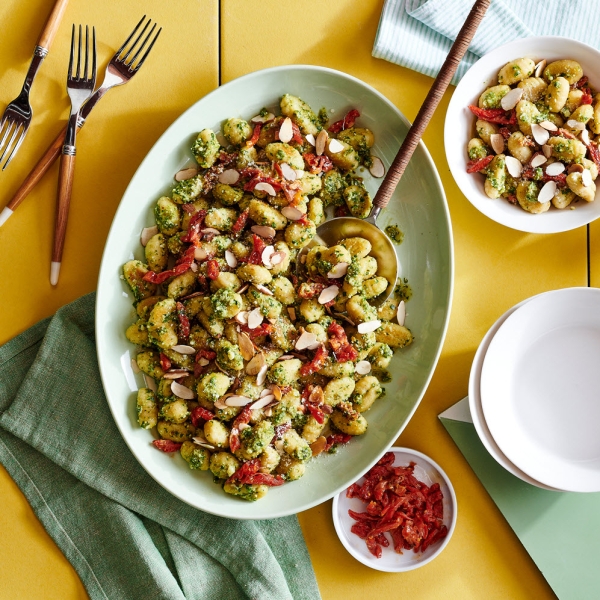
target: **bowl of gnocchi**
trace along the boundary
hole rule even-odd
[[[453,177],[463,193],[475,208],[496,222],[517,230],[533,233],[557,233],[586,225],[600,216],[600,206],[596,183],[600,162],[600,52],[580,42],[561,37],[532,37],[513,41],[485,55],[465,74],[454,92],[447,111],[444,134],[446,155]]]
[[[434,370],[448,325],[453,275],[452,238],[447,204],[435,166],[422,143],[417,149],[394,199],[379,220],[393,234],[401,272],[390,299],[381,305],[377,299],[388,287],[365,239],[355,236],[329,247],[310,245],[318,224],[341,213],[367,217],[376,189],[408,130],[408,122],[388,100],[366,84],[349,75],[321,67],[288,66],[251,73],[217,89],[191,107],[161,137],[139,167],[118,208],[106,244],[98,283],[96,333],[100,370],[108,402],[119,431],[138,461],[157,482],[183,501],[207,512],[237,519],[266,519],[297,513],[331,498],[365,473],[394,442],[418,406]]]

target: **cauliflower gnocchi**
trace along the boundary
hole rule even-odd
[[[472,105],[468,107],[476,117],[475,134],[467,143],[467,172],[484,174],[484,192],[491,199],[504,198],[510,203],[532,214],[539,214],[551,209],[575,209],[578,201],[593,202],[596,191],[595,181],[600,165],[599,139],[593,139],[600,131],[600,98],[591,88],[580,64],[573,60],[540,61],[537,65],[529,58],[519,58],[508,63],[499,71],[496,82],[481,93],[477,106]]]
[[[388,380],[386,368],[395,350],[412,343],[411,331],[391,322],[396,312],[378,313],[373,301],[387,291],[388,281],[379,275],[370,242],[360,237],[348,238],[331,247],[315,246],[306,254],[305,267],[296,271],[300,250],[310,243],[319,224],[333,211],[365,218],[373,205],[361,178],[353,170],[359,165],[371,167],[374,136],[368,129],[353,126],[359,112],[354,110],[328,128],[326,111],[315,112],[302,99],[286,94],[280,101],[281,117],[265,110],[249,121],[237,116],[224,121],[220,137],[210,129],[200,131],[191,150],[201,170],[187,169],[193,176],[177,182],[170,195],[158,198],[154,211],[156,225],[142,235],[145,262],[133,259],[123,266],[123,278],[133,293],[136,308],[135,321],[124,333],[129,341],[140,348],[135,360],[147,383],[134,398],[138,425],[155,433],[154,447],[164,452],[177,452],[198,477],[212,476],[227,493],[252,502],[263,497],[270,488],[302,478],[307,463],[322,451],[330,452],[367,431],[368,411],[383,393],[381,382]],[[490,107],[509,87],[508,83],[487,94],[482,103]],[[329,139],[319,153],[314,138],[326,131]],[[225,139],[229,146],[221,147],[218,139]]]

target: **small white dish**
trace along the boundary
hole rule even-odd
[[[470,414],[475,428],[482,443],[491,456],[504,468],[509,472],[526,483],[551,491],[560,491],[535,480],[525,473],[510,461],[498,446],[491,434],[486,422],[481,402],[480,386],[482,365],[489,346],[494,336],[500,327],[511,314],[530,299],[527,299],[509,309],[492,325],[482,340],[475,354],[470,373],[468,393]]]
[[[583,492],[600,492],[600,438],[597,425],[600,420],[600,403],[597,398],[600,382],[600,288],[570,288],[546,293],[531,299],[508,316],[492,339],[483,362],[481,377],[481,398],[485,420],[496,443],[509,460],[535,480],[564,491]]]
[[[519,39],[498,47],[477,61],[462,78],[453,94],[447,110],[444,129],[444,138],[446,158],[455,181],[462,192],[474,207],[494,221],[516,230],[533,233],[553,233],[567,231],[589,223],[600,216],[600,188],[596,195],[596,201],[589,203],[580,200],[573,209],[558,210],[553,207],[543,214],[531,214],[501,198],[494,200],[484,194],[484,178],[478,173],[472,174],[466,173],[467,153],[467,143],[474,135],[476,117],[466,108],[471,104],[477,105],[478,96],[489,86],[495,85],[498,72],[508,61],[527,56],[537,62],[541,60],[573,59],[579,62],[593,89],[600,90],[600,52],[588,45],[567,38],[542,36]]]
[[[366,504],[358,498],[346,498],[346,490],[334,497],[332,510],[335,529],[340,540],[348,552],[357,560],[368,567],[385,572],[405,572],[425,565],[439,555],[449,542],[455,528],[457,517],[457,501],[453,487],[448,477],[438,464],[420,452],[406,448],[393,447],[388,450],[395,454],[394,466],[408,466],[410,462],[416,463],[414,474],[417,479],[429,486],[438,482],[443,495],[443,521],[448,530],[447,536],[440,542],[434,544],[421,553],[415,553],[411,550],[406,550],[401,554],[396,553],[391,542],[389,547],[383,548],[381,558],[377,558],[370,553],[364,540],[351,532],[351,527],[356,521],[348,515],[348,511],[365,512]],[[365,478],[360,478],[357,483],[362,483]]]

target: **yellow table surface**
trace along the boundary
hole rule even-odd
[[[433,80],[370,56],[383,0],[290,1],[208,0],[90,2],[71,0],[57,37],[32,89],[34,124],[18,156],[0,178],[0,207],[7,203],[29,169],[55,135],[70,109],[64,86],[71,22],[96,25],[100,65],[104,65],[145,11],[165,29],[142,71],[125,87],[112,91],[95,110],[78,140],[76,175],[60,285],[54,290],[48,280],[58,170],[54,168],[0,230],[0,344],[6,341],[68,302],[95,288],[103,246],[115,210],[136,167],[166,127],[187,107],[220,84],[257,69],[286,64],[317,64],[345,71],[369,83],[391,100],[410,119],[414,118]],[[458,525],[446,550],[428,566],[406,574],[387,574],[371,570],[351,558],[337,539],[331,519],[331,501],[299,515],[323,599],[405,596],[421,599],[554,598],[554,594],[438,420],[439,413],[466,395],[471,361],[482,336],[501,313],[522,299],[549,289],[589,285],[600,286],[600,261],[587,261],[600,247],[600,224],[594,224],[588,228],[551,236],[524,234],[498,225],[477,212],[463,196],[450,175],[443,149],[443,121],[451,90],[447,92],[424,137],[442,178],[451,212],[455,244],[456,274],[452,316],[444,348],[432,382],[416,414],[396,443],[423,451],[441,464],[453,481],[459,501]],[[75,599],[87,597],[79,578],[37,520],[27,502],[5,471],[0,467],[0,532],[1,598]],[[0,6],[0,109],[18,93],[36,40],[53,3],[49,0],[5,0]]]

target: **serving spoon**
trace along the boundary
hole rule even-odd
[[[373,304],[380,305],[390,297],[395,287],[398,276],[399,266],[393,243],[386,233],[377,226],[377,219],[382,210],[387,206],[431,118],[469,46],[474,35],[492,0],[476,0],[430,90],[373,200],[373,207],[368,217],[364,219],[353,217],[338,217],[326,221],[319,226],[311,243],[303,249],[297,264],[302,264],[302,257],[308,250],[316,245],[332,246],[345,238],[356,236],[366,238],[372,245],[371,255],[377,260],[378,267],[377,275],[385,277],[389,283],[385,292],[373,300]]]

